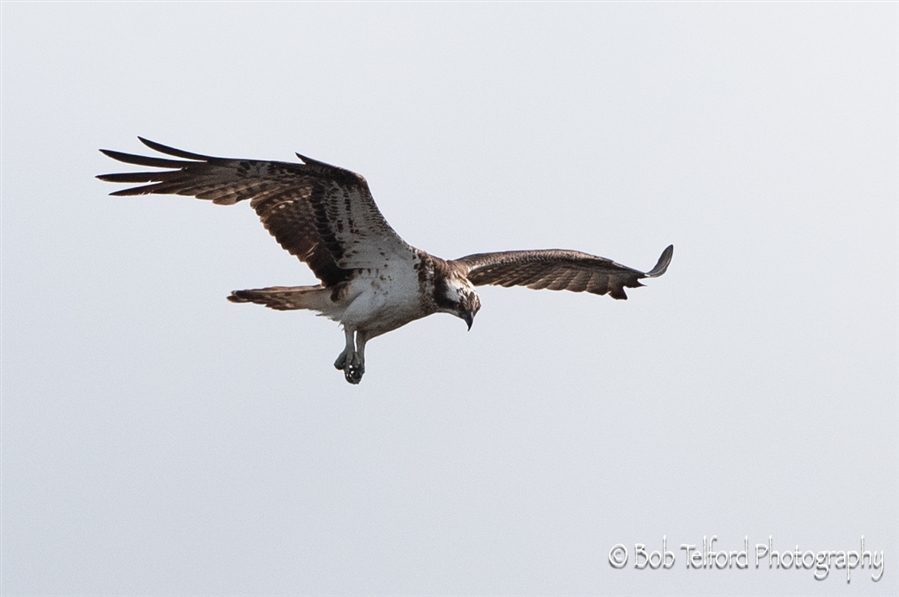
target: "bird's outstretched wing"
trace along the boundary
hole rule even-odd
[[[364,177],[347,170],[326,164],[297,154],[302,163],[212,157],[179,150],[139,137],[140,141],[153,150],[179,159],[141,156],[109,150],[100,150],[107,156],[125,163],[164,169],[155,171],[98,175],[100,180],[124,183],[150,183],[117,191],[111,195],[173,194],[190,196],[226,205],[248,200],[266,228],[283,248],[307,264],[326,287],[345,281],[354,269],[382,265],[387,257],[411,258],[411,249],[392,229],[377,208]]]
[[[673,244],[664,250],[654,268],[647,273],[627,267],[605,258],[570,250],[528,250],[473,254],[454,261],[467,269],[469,280],[476,285],[526,286],[533,289],[567,290],[574,292],[588,292],[600,295],[608,293],[615,299],[626,299],[625,287],[632,288],[642,286],[639,279],[657,277],[665,273],[673,255]]]

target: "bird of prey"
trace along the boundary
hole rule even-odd
[[[410,246],[393,230],[377,208],[365,179],[356,173],[296,154],[302,163],[212,157],[180,150],[138,137],[145,146],[169,157],[150,157],[103,149],[102,153],[120,162],[164,170],[98,175],[102,181],[142,184],[113,192],[115,196],[154,194],[186,195],[228,206],[247,199],[265,227],[283,248],[309,266],[321,283],[313,286],[283,286],[233,291],[227,299],[236,303],[256,303],[278,310],[310,309],[343,325],[346,344],[334,364],[351,384],[359,384],[365,371],[364,350],[369,340],[433,313],[448,313],[463,319],[470,329],[481,302],[474,287],[483,285],[524,286],[534,289],[567,290],[627,299],[624,288],[643,286],[639,280],[663,275],[673,255],[673,245],[666,248],[651,271],[641,272],[605,258],[571,250],[525,250],[473,254],[454,260],[445,260]]]

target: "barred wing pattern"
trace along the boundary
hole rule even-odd
[[[140,141],[155,151],[182,159],[149,157],[101,149],[105,155],[128,164],[167,169],[158,171],[98,175],[100,180],[129,183],[151,183],[114,192],[115,196],[154,194],[174,194],[191,196],[225,205],[248,200],[266,228],[283,248],[307,264],[327,288],[348,280],[352,269],[377,266],[388,256],[411,262],[413,250],[392,229],[377,208],[364,177],[347,170],[296,154],[304,163],[222,158],[202,155],[176,149],[138,137]]]
[[[673,255],[673,244],[664,250],[654,268],[647,273],[624,266],[608,259],[577,251],[552,249],[548,250],[512,251],[475,254],[464,257],[454,261],[467,269],[469,280],[476,285],[525,286],[532,289],[566,290],[574,292],[588,292],[599,295],[609,294],[616,299],[626,299],[625,287],[632,288],[642,286],[639,279],[657,277],[665,273]]]

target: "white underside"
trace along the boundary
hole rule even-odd
[[[416,272],[394,272],[386,273],[388,269],[360,270],[350,282],[340,302],[330,302],[327,308],[321,310],[321,314],[342,324],[347,331],[363,330],[369,338],[388,332],[427,314],[423,310],[418,277]]]

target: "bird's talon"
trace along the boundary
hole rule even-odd
[[[345,370],[345,377],[348,382],[355,385],[360,383],[364,373],[364,368],[351,366],[347,366]]]
[[[364,373],[364,364],[359,357],[358,354],[354,354],[349,363],[347,363],[344,369],[346,380],[353,385],[360,383]]]

